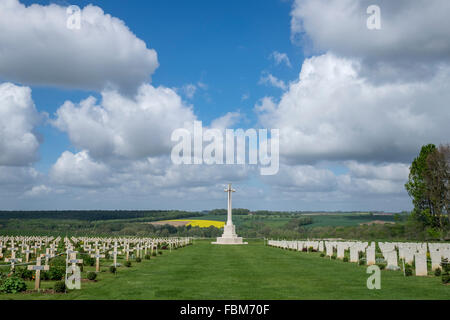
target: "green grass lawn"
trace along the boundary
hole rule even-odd
[[[250,241],[249,245],[241,246],[225,246],[211,245],[209,240],[197,240],[194,245],[172,251],[164,251],[163,255],[135,264],[130,268],[121,267],[116,276],[107,272],[98,273],[98,282],[82,282],[82,290],[76,290],[66,294],[1,294],[0,299],[450,299],[450,286],[443,286],[438,277],[404,277],[400,271],[382,271],[381,282],[381,290],[368,290],[366,286],[367,275],[365,266],[319,257],[319,253],[307,253],[290,251],[264,246],[262,241]],[[52,282],[43,282],[43,288],[52,286]],[[85,267],[85,271],[94,269]]]

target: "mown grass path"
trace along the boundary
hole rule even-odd
[[[117,276],[104,272],[100,273],[96,283],[82,283],[82,291],[73,291],[68,294],[30,294],[0,295],[0,299],[12,298],[17,299],[450,299],[450,286],[443,286],[440,282],[440,278],[432,277],[404,277],[402,272],[382,271],[381,290],[368,290],[366,286],[366,267],[320,257],[317,253],[304,253],[263,246],[262,241],[251,241],[247,246],[223,246],[211,245],[209,241],[196,241],[194,245],[170,252],[165,251],[163,255],[141,263],[134,263],[132,268],[120,268]]]

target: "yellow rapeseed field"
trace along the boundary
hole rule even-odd
[[[225,223],[225,222],[220,221],[206,220],[186,220],[180,219],[178,220],[167,220],[170,221],[183,221],[190,222],[185,225],[197,226],[202,228],[206,228],[210,226],[214,226],[215,227],[220,228],[224,227]]]

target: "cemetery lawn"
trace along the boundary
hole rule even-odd
[[[249,245],[237,246],[220,246],[210,244],[211,240],[196,240],[193,245],[170,252],[166,250],[162,255],[138,263],[134,262],[131,268],[120,267],[117,276],[106,271],[110,262],[103,261],[102,271],[97,275],[98,282],[82,282],[82,289],[65,294],[28,293],[24,294],[0,294],[0,299],[117,299],[122,300],[131,299],[257,299],[450,299],[450,286],[443,286],[439,277],[404,277],[401,271],[381,271],[381,290],[368,290],[366,286],[366,267],[327,258],[321,258],[318,253],[308,253],[284,250],[272,247],[264,246],[262,241],[249,241]],[[42,281],[42,288],[51,288],[54,282]],[[93,270],[94,267],[85,267],[85,270]],[[29,282],[28,286],[32,289],[33,283]]]

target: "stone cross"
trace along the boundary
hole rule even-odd
[[[49,270],[49,266],[48,265],[42,266],[41,263],[41,259],[42,258],[38,257],[36,263],[36,265],[30,265],[28,266],[28,270],[36,271],[34,272],[36,273],[35,280],[35,290],[39,290],[40,286],[40,272],[45,270]]]
[[[76,252],[72,252],[74,253],[70,253],[70,258],[67,262],[72,264],[72,267],[76,267],[77,264],[79,264],[83,263],[83,259],[77,259],[76,256]]]
[[[97,249],[95,254],[91,254],[92,259],[93,258],[96,258],[96,272],[99,272],[100,270],[100,258],[104,258],[105,256],[104,254],[100,254],[99,249]]]
[[[49,259],[54,257],[54,254],[51,253],[49,247],[48,249],[47,247],[46,252],[45,254],[41,254],[41,257],[45,257],[45,265],[48,265]]]
[[[133,251],[133,249],[130,249],[128,243],[127,245],[124,251],[125,251],[126,255],[126,261],[129,261],[129,253]]]
[[[141,255],[141,248],[140,243],[137,243],[136,248],[135,246],[136,253],[136,257],[140,257]]]
[[[41,246],[36,243],[36,244],[30,247],[33,249],[34,249],[34,253],[37,257],[37,249],[40,249]]]
[[[113,262],[115,268],[117,265],[117,255],[121,253],[120,251],[117,251],[117,244],[115,244],[114,249],[115,250],[108,252],[113,255]]]
[[[6,258],[5,260],[6,262],[10,262],[11,266],[11,270],[14,270],[15,266],[15,263],[18,262],[22,262],[22,259],[18,258],[15,257],[15,251],[14,249],[11,253],[11,258]]]
[[[234,188],[233,190],[230,183],[228,186],[224,191],[228,193],[228,202],[227,219],[227,225],[233,225],[232,220],[232,192],[235,192]]]
[[[28,245],[26,246],[26,250],[22,250],[22,253],[25,253],[26,262],[28,263],[29,261],[29,256],[32,251],[30,249]]]

